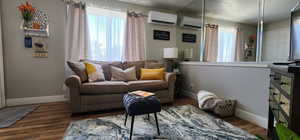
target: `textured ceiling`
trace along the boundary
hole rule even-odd
[[[253,23],[257,22],[258,10],[258,0],[206,0],[206,16],[215,18],[220,19],[222,19],[234,21],[245,23]],[[290,10],[294,7],[297,2],[297,0],[265,0],[265,12],[264,16],[265,22],[277,21],[278,20],[285,19],[289,18],[290,12]]]
[[[170,9],[175,10],[183,9],[193,1],[194,0],[118,0],[123,2],[130,3],[140,5],[151,7],[162,8]]]
[[[244,23],[253,23],[257,22],[258,8],[258,0],[206,0],[206,16],[219,19],[234,21]],[[196,15],[201,15],[201,6],[202,0],[118,0],[124,2],[151,7],[160,8],[173,9],[171,10],[184,11],[191,12]],[[265,22],[275,21],[288,18],[290,14],[290,9],[294,7],[298,0],[265,0]]]
[[[282,19],[286,19],[290,17],[291,10],[296,4],[298,0],[266,0],[265,5],[265,15],[264,17],[266,22],[274,21]]]

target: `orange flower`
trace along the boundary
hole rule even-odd
[[[19,6],[18,5],[18,9],[22,12],[27,11],[32,13],[35,12],[36,9],[34,8],[33,7],[29,2],[26,2],[26,3]]]
[[[255,40],[256,39],[256,35],[254,34],[250,36],[250,39]]]
[[[24,5],[21,5],[17,8],[21,11],[23,11],[25,9]]]
[[[30,21],[32,18],[34,14],[34,12],[37,10],[28,2],[24,3],[26,4],[20,4],[22,5],[18,6],[19,11],[21,12],[22,16],[25,21]]]

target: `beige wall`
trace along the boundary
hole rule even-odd
[[[178,27],[177,29],[176,42],[177,40],[176,44],[179,49],[180,53],[180,57],[183,61],[183,50],[188,48],[192,48],[193,50],[193,59],[190,60],[193,61],[200,61],[200,50],[201,34],[201,30],[197,30],[184,28]],[[197,38],[196,43],[194,43],[182,42],[182,34],[185,33],[195,34]]]
[[[263,61],[287,61],[289,56],[290,40],[290,23],[289,19],[285,19],[287,20],[283,20],[265,24],[264,29],[263,48],[262,57]]]
[[[162,60],[163,54],[163,48],[174,47],[176,47],[176,26],[157,25],[155,24],[147,24],[146,27],[146,58],[149,59],[158,60]],[[161,40],[154,40],[153,37],[153,30],[158,30],[169,31],[170,33],[170,39],[169,41]]]
[[[162,60],[163,54],[163,48],[173,47],[177,47],[179,52],[179,59],[183,61],[183,50],[186,48],[193,48],[193,61],[199,61],[200,59],[200,46],[201,34],[201,30],[197,30],[184,28],[176,26],[167,26],[151,24],[147,24],[146,29],[146,49],[147,59]],[[161,40],[154,40],[153,37],[153,30],[159,30],[170,31],[170,39],[169,41]],[[196,43],[190,43],[182,42],[182,34],[185,33],[194,34],[198,37]]]
[[[3,38],[4,56],[5,74],[6,94],[6,98],[36,97],[41,96],[48,96],[61,94],[61,88],[64,81],[64,34],[63,34],[65,19],[65,6],[61,0],[29,0],[36,7],[44,11],[48,14],[50,23],[50,37],[46,39],[48,45],[49,57],[47,58],[33,58],[32,55],[33,50],[24,47],[24,32],[20,29],[21,17],[17,10],[17,6],[20,5],[21,0],[1,0],[2,2],[1,8],[2,16]]]

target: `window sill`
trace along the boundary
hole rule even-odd
[[[196,65],[203,66],[211,66],[228,67],[245,67],[262,68],[268,68],[271,63],[269,62],[200,62],[194,61],[190,61],[188,62],[182,62],[179,64],[184,65],[194,65],[198,66]]]

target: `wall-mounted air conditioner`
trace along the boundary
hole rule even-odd
[[[155,11],[150,11],[148,17],[148,23],[160,24],[167,25],[176,25],[177,21],[177,15],[175,14],[164,13]]]
[[[200,30],[202,27],[202,22],[200,18],[195,18],[183,16],[183,17],[180,24],[181,27],[195,29]]]

